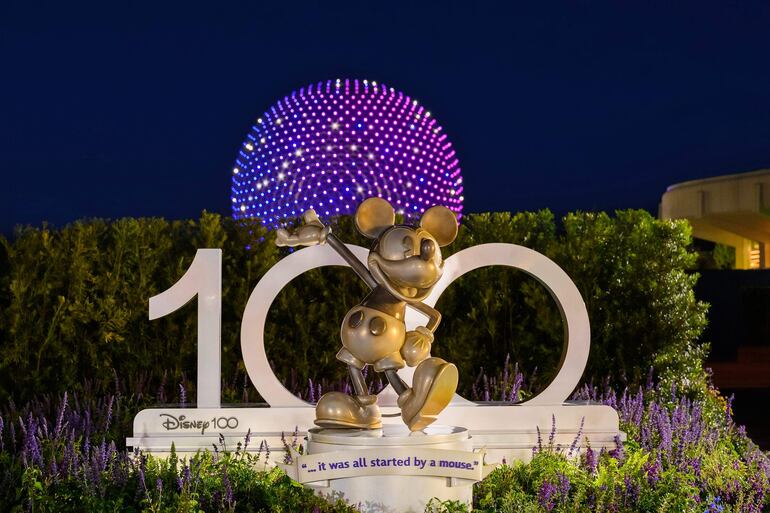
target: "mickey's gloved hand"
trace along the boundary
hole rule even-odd
[[[407,364],[411,367],[417,366],[421,362],[430,356],[431,346],[434,339],[433,333],[424,326],[419,326],[413,331],[407,331],[405,341],[400,352]]]
[[[292,233],[284,229],[280,229],[276,230],[276,246],[288,246],[292,247],[301,246],[307,246],[323,244],[331,230],[330,228],[323,225],[313,209],[308,209],[303,216],[305,223]]]

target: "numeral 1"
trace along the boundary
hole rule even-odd
[[[219,408],[221,400],[221,281],[222,249],[198,249],[194,259],[187,271],[177,282],[164,292],[150,298],[149,303],[149,320],[161,318],[179,309],[197,296],[198,311],[197,316],[197,406],[205,408]]]

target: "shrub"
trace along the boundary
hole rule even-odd
[[[733,424],[728,405],[715,415],[721,400],[712,388],[710,399],[694,400],[659,386],[633,391],[626,389],[621,394],[588,386],[579,391],[575,398],[598,401],[617,408],[621,419],[621,428],[629,436],[625,445],[618,442],[615,450],[598,452],[588,447],[576,462],[569,457],[575,447],[559,448],[549,443],[533,448],[533,460],[528,463],[517,462],[494,470],[475,490],[476,512],[581,512],[610,511],[620,513],[663,512],[760,512],[767,506],[770,489],[770,460],[746,437],[743,429]]]
[[[0,398],[28,399],[38,393],[77,390],[86,385],[103,390],[115,390],[116,375],[125,381],[123,388],[139,395],[182,382],[194,398],[194,383],[187,382],[196,365],[196,310],[191,304],[170,316],[151,322],[147,319],[147,298],[168,288],[185,273],[198,247],[223,247],[222,368],[226,401],[254,401],[258,398],[245,376],[240,351],[240,319],[250,292],[266,271],[289,251],[274,247],[273,234],[257,223],[243,223],[204,212],[198,222],[135,219],[79,221],[63,228],[19,228],[12,240],[0,240],[4,252],[0,264]],[[705,306],[695,300],[692,289],[696,276],[685,272],[694,257],[687,249],[691,235],[687,223],[656,220],[643,211],[619,211],[615,217],[592,213],[569,214],[558,230],[550,211],[465,215],[457,241],[446,249],[449,253],[484,242],[509,242],[528,246],[553,258],[572,277],[585,299],[592,325],[592,345],[586,380],[607,379],[614,383],[638,382],[653,363],[683,390],[706,391],[701,361],[706,350],[696,342],[705,322]],[[470,395],[479,366],[492,376],[509,354],[537,390],[552,378],[561,356],[563,329],[557,308],[543,287],[520,271],[488,267],[459,279],[442,296],[438,304],[444,319],[437,334],[434,353],[459,364],[464,394]],[[266,346],[275,372],[294,390],[311,378],[316,382],[344,380],[345,368],[334,359],[343,314],[366,294],[365,287],[350,270],[325,268],[306,273],[287,286],[272,306],[266,327]],[[347,242],[367,245],[347,217],[333,220],[335,231]]]

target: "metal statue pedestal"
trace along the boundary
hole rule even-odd
[[[460,427],[433,425],[420,432],[411,432],[403,425],[385,424],[381,430],[342,430],[314,428],[308,431],[305,455],[297,457],[292,465],[285,467],[292,477],[314,489],[317,494],[333,500],[342,499],[368,513],[422,513],[431,499],[459,501],[471,507],[472,501],[473,483],[482,479],[489,467],[484,467],[483,452],[474,450],[468,430]]]

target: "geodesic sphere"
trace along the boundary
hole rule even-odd
[[[453,148],[432,114],[415,100],[376,81],[337,80],[317,83],[294,92],[267,110],[252,128],[240,149],[232,174],[232,209],[235,218],[260,218],[265,225],[278,226],[285,218],[300,216],[307,208],[314,208],[321,217],[352,213],[364,199],[375,195],[388,200],[398,212],[413,220],[433,205],[444,205],[460,216],[463,202],[461,170]]]

